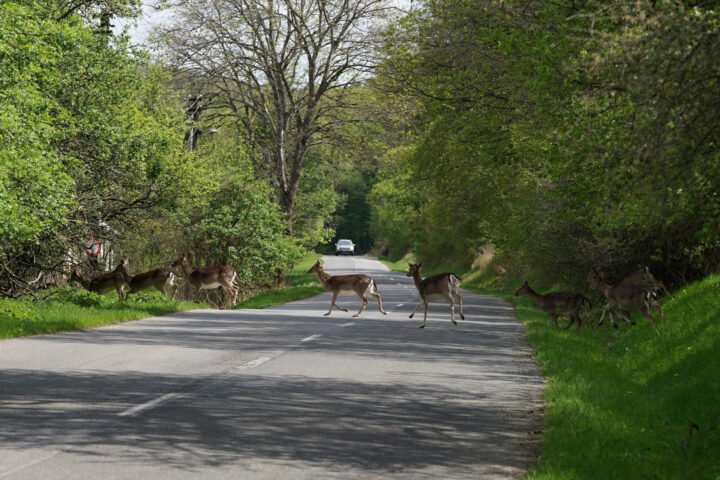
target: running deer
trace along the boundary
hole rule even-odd
[[[319,260],[309,269],[308,274],[317,274],[318,279],[327,292],[333,294],[332,298],[330,308],[324,316],[330,316],[333,307],[345,312],[348,310],[335,304],[337,297],[342,294],[355,294],[361,299],[362,303],[360,310],[352,317],[358,317],[364,310],[368,303],[366,296],[368,294],[376,299],[378,303],[379,311],[385,315],[386,313],[383,309],[380,295],[377,291],[377,286],[374,280],[367,275],[361,274],[342,275],[330,276],[324,270]]]
[[[124,258],[119,266],[119,270],[125,279],[130,289],[125,294],[125,298],[129,298],[129,294],[154,287],[165,295],[165,287],[169,285],[172,289],[171,300],[174,300],[178,287],[177,277],[173,271],[169,268],[164,267],[134,275],[129,274],[129,260]]]
[[[445,299],[449,303],[451,311],[451,320],[453,324],[457,325],[455,318],[453,296],[459,302],[460,316],[464,321],[464,315],[462,309],[462,298],[459,291],[460,285],[460,278],[456,275],[452,273],[442,273],[423,279],[420,274],[421,264],[409,264],[409,269],[407,276],[413,278],[421,300],[409,316],[412,319],[420,305],[424,305],[424,319],[422,325],[418,328],[424,328],[426,324],[428,305],[429,301]]]
[[[582,321],[579,315],[579,311],[585,302],[592,308],[591,302],[586,297],[579,293],[571,291],[565,291],[551,292],[543,295],[536,292],[530,287],[527,281],[515,292],[516,297],[525,294],[544,311],[549,314],[551,325],[559,328],[557,319],[563,313],[567,313],[571,319],[565,329],[569,328],[573,323],[577,322],[577,329],[581,329]]]
[[[663,318],[663,313],[658,301],[658,296],[653,287],[642,285],[631,285],[617,284],[615,285],[607,283],[597,269],[593,268],[587,279],[590,287],[601,290],[608,301],[605,306],[598,325],[602,324],[606,313],[609,315],[612,326],[617,328],[613,315],[614,310],[626,323],[635,324],[625,316],[622,311],[625,310],[630,311],[635,310],[640,312],[644,316],[650,320],[651,324],[655,327],[655,319],[650,313],[651,309],[659,312],[661,321]]]
[[[89,278],[80,271],[76,269],[71,273],[70,281],[79,283],[84,288],[89,291],[102,294],[115,288],[121,301],[124,299],[123,292],[129,285],[121,273],[120,269],[122,264],[119,264],[112,272],[100,275],[94,278]]]
[[[194,269],[190,265],[184,252],[178,258],[170,267],[174,268],[180,265],[188,282],[194,287],[196,297],[201,290],[222,287],[225,294],[225,300],[220,309],[226,308],[229,303],[236,304],[239,291],[239,286],[235,283],[238,279],[237,273],[230,267],[226,265],[216,266]]]

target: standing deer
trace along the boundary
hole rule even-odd
[[[585,302],[592,308],[591,302],[586,297],[579,293],[571,291],[566,291],[552,292],[544,295],[536,293],[529,285],[526,280],[523,285],[515,292],[516,297],[525,294],[544,311],[549,314],[550,319],[549,324],[559,328],[557,320],[560,314],[567,313],[570,317],[570,322],[565,328],[569,328],[573,323],[577,322],[577,329],[581,329],[582,321],[579,315],[579,311]]]
[[[407,276],[413,278],[416,287],[422,300],[420,301],[408,318],[412,318],[420,305],[424,305],[424,319],[422,325],[418,328],[424,328],[426,324],[428,305],[429,301],[445,299],[449,303],[451,310],[451,320],[453,324],[457,325],[455,318],[453,296],[458,301],[460,310],[460,316],[464,321],[464,315],[462,309],[462,298],[459,291],[460,283],[460,278],[456,275],[452,273],[442,273],[423,279],[420,274],[420,270],[422,263],[418,264],[409,264],[409,269]]]
[[[324,270],[319,260],[309,269],[308,274],[317,274],[318,279],[327,292],[332,293],[332,298],[330,308],[324,316],[329,316],[333,307],[345,312],[348,310],[335,304],[337,297],[342,294],[355,294],[361,299],[362,303],[360,310],[352,317],[358,317],[364,310],[368,303],[368,301],[365,295],[368,294],[377,300],[380,312],[385,315],[386,313],[383,309],[380,295],[377,291],[377,287],[375,281],[367,275],[359,274],[329,276]]]
[[[220,309],[226,308],[228,303],[232,302],[233,307],[236,303],[239,290],[239,286],[235,283],[237,280],[237,273],[230,267],[226,265],[216,266],[194,269],[190,265],[184,252],[178,258],[171,266],[173,268],[180,266],[189,282],[195,289],[196,297],[202,289],[214,289],[218,287],[222,287],[225,294],[225,301]]]
[[[615,285],[607,283],[597,269],[593,268],[587,279],[590,287],[601,290],[606,298],[607,302],[598,325],[602,324],[605,314],[608,313],[612,326],[617,328],[612,312],[615,311],[626,323],[635,324],[623,314],[622,310],[632,311],[637,310],[644,316],[650,320],[651,324],[655,327],[655,319],[649,312],[650,309],[657,310],[662,321],[663,317],[663,312],[658,302],[658,298],[657,294],[653,288],[645,285],[631,285],[617,284]]]
[[[128,287],[128,284],[121,272],[121,263],[112,272],[100,275],[94,278],[89,278],[80,271],[76,269],[71,273],[70,281],[79,283],[84,288],[89,291],[102,294],[114,288],[117,292],[120,300],[124,299],[123,293],[124,289]]]
[[[129,298],[129,294],[154,287],[165,295],[165,285],[172,287],[172,293],[171,300],[174,300],[175,295],[179,285],[177,281],[177,277],[173,271],[169,268],[164,267],[134,275],[129,274],[129,260],[124,258],[118,268],[129,286],[130,290],[125,293],[125,298]]]

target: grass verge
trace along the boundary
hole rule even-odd
[[[325,289],[319,284],[315,275],[309,275],[306,273],[322,255],[313,253],[306,256],[286,277],[288,287],[263,292],[248,298],[241,302],[234,308],[243,309],[260,309],[282,304],[289,302],[311,297],[325,292]]]
[[[387,266],[389,270],[394,271],[403,272],[407,272],[409,263],[412,259],[412,257],[408,255],[401,258],[383,256],[379,256],[378,259],[382,263]]]
[[[470,290],[500,296],[516,304],[517,318],[527,325],[528,340],[532,344],[546,380],[544,399],[546,409],[541,458],[528,475],[528,479],[720,479],[720,290],[720,274],[688,286],[662,302],[665,318],[655,331],[646,319],[638,315],[633,317],[638,325],[632,326],[623,323],[618,330],[605,325],[593,328],[561,330],[548,325],[548,316],[525,297],[514,297],[506,287],[503,292],[488,290],[477,284],[462,285]],[[584,323],[598,321],[599,305],[593,311],[584,315]]]
[[[190,309],[203,307],[197,304],[188,302],[173,302],[159,293],[142,293],[134,295],[131,300],[119,301],[115,292],[101,295],[68,287],[56,290],[54,295],[44,302],[25,300],[0,299],[0,339],[50,333],[95,327]]]

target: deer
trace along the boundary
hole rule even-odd
[[[225,300],[220,309],[225,309],[229,303],[236,304],[239,291],[238,276],[234,269],[226,265],[208,267],[193,269],[190,265],[185,253],[183,253],[172,263],[171,268],[180,266],[190,284],[194,287],[196,297],[203,289],[214,289],[218,287],[222,287],[225,294]]]
[[[89,278],[77,269],[73,270],[70,278],[70,282],[77,282],[84,288],[89,291],[102,294],[114,288],[117,292],[120,300],[124,299],[123,290],[129,286],[126,280],[121,273],[121,263],[111,272],[100,275],[94,278]]]
[[[171,300],[174,300],[179,285],[177,281],[178,279],[174,272],[169,268],[164,267],[152,270],[135,275],[129,274],[129,261],[127,258],[122,260],[118,268],[120,272],[129,286],[129,291],[125,292],[126,300],[130,294],[154,287],[166,296],[165,287],[169,285],[172,289]]]
[[[421,299],[409,317],[412,318],[420,305],[424,305],[424,317],[422,325],[418,328],[425,328],[429,301],[444,299],[449,303],[451,311],[451,320],[454,325],[458,325],[455,319],[453,296],[458,301],[459,305],[461,319],[465,319],[462,309],[462,298],[459,291],[461,279],[453,273],[442,273],[424,279],[421,277],[420,270],[423,264],[421,263],[417,264],[409,264],[409,270],[406,276],[412,277]]]
[[[629,270],[612,282],[613,285],[619,284],[628,285],[638,285],[650,287],[658,294],[661,289],[667,296],[672,296],[662,281],[655,279],[648,266],[639,266]]]
[[[515,292],[515,296],[519,296],[525,294],[545,312],[549,314],[549,321],[550,325],[559,328],[558,319],[561,313],[567,313],[570,317],[570,321],[565,329],[569,328],[572,324],[577,322],[577,329],[581,329],[582,321],[579,315],[579,311],[585,302],[592,308],[591,302],[583,295],[579,293],[571,291],[564,291],[552,292],[545,294],[540,294],[534,291],[529,285],[526,280],[523,285]]]
[[[332,298],[330,308],[324,316],[330,316],[333,307],[345,312],[349,311],[335,303],[340,294],[355,294],[361,299],[362,303],[359,311],[352,316],[357,318],[364,310],[368,303],[367,295],[374,297],[378,303],[379,310],[383,315],[387,315],[382,306],[381,296],[377,291],[377,286],[375,281],[367,275],[363,274],[338,275],[332,276],[328,275],[324,270],[321,261],[319,260],[306,272],[309,274],[317,274],[318,279],[327,292],[332,294]]]
[[[622,310],[632,311],[633,310],[639,311],[642,315],[649,319],[653,327],[656,327],[654,318],[650,313],[651,309],[659,312],[660,320],[663,320],[663,313],[658,301],[658,295],[653,287],[645,285],[636,285],[614,284],[607,283],[597,269],[593,268],[587,278],[590,287],[601,290],[606,298],[607,302],[604,308],[598,325],[602,324],[606,313],[609,315],[611,324],[617,329],[612,312],[615,311],[626,323],[635,324],[623,314]]]

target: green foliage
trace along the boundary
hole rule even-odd
[[[339,196],[335,189],[338,169],[335,163],[330,161],[329,155],[325,149],[317,148],[309,151],[306,155],[294,212],[292,235],[300,245],[307,249],[311,249],[319,244],[323,244],[331,240],[335,231],[329,220],[339,201]]]
[[[488,241],[496,246],[500,256],[542,272],[550,283],[568,281],[579,285],[591,265],[616,273],[639,263],[650,264],[656,275],[677,286],[720,267],[718,180],[720,176],[720,119],[715,115],[718,92],[716,52],[720,50],[719,13],[703,3],[690,7],[678,2],[665,1],[610,5],[605,2],[505,2],[501,5],[473,0],[428,0],[386,32],[386,57],[375,83],[391,95],[418,103],[413,119],[417,138],[415,147],[375,185],[372,196],[377,229],[386,250],[413,248],[420,258],[431,263],[453,262],[467,265]],[[403,188],[420,192],[412,210],[403,194]],[[401,236],[401,230],[419,232],[411,239]]]
[[[192,177],[197,180],[192,189],[185,192],[185,197],[176,210],[178,214],[178,224],[160,228],[160,232],[174,248],[176,253],[184,252],[189,253],[195,267],[223,264],[231,265],[238,273],[243,289],[252,289],[260,285],[271,286],[281,281],[285,274],[302,254],[302,250],[286,232],[283,211],[271,200],[273,192],[265,181],[256,177],[252,164],[244,148],[233,141],[224,142],[220,139],[198,150],[195,158],[197,174]]]
[[[403,159],[408,155],[408,149],[401,147],[387,152],[381,161],[377,176],[380,180],[374,184],[367,200],[372,207],[372,231],[377,242],[382,250],[391,254],[404,253],[414,247],[418,235],[419,209],[422,202],[421,192],[415,185],[406,169]]]
[[[50,20],[37,18],[29,7],[13,3],[0,4],[0,101],[0,246],[0,256],[9,247],[27,242],[35,242],[65,223],[68,210],[75,204],[72,192],[73,181],[64,168],[60,155],[52,145],[62,137],[57,117],[63,114],[57,99],[47,95],[47,90],[57,82],[57,69],[64,51],[77,35],[77,29],[70,25],[58,24]]]
[[[164,87],[167,77],[121,37],[110,40],[72,11],[66,15],[58,14],[63,5],[52,2],[39,3],[13,2],[0,4],[0,182],[0,293],[14,297],[43,285],[38,274],[63,268],[69,252],[75,264],[83,256],[82,245],[88,237],[94,236],[108,240],[118,240],[129,225],[144,215],[159,213],[158,207],[182,192],[188,157],[182,153],[182,115],[178,104],[171,100],[171,91]],[[87,12],[100,5],[89,1],[81,9]],[[107,2],[106,8],[113,5],[121,9],[121,2]]]
[[[273,289],[268,291],[261,292],[246,299],[238,304],[236,308],[247,309],[259,309],[286,303],[307,298],[325,292],[325,290],[318,282],[316,276],[307,274],[307,272],[311,267],[321,256],[313,253],[305,256],[287,275],[285,285]]]

